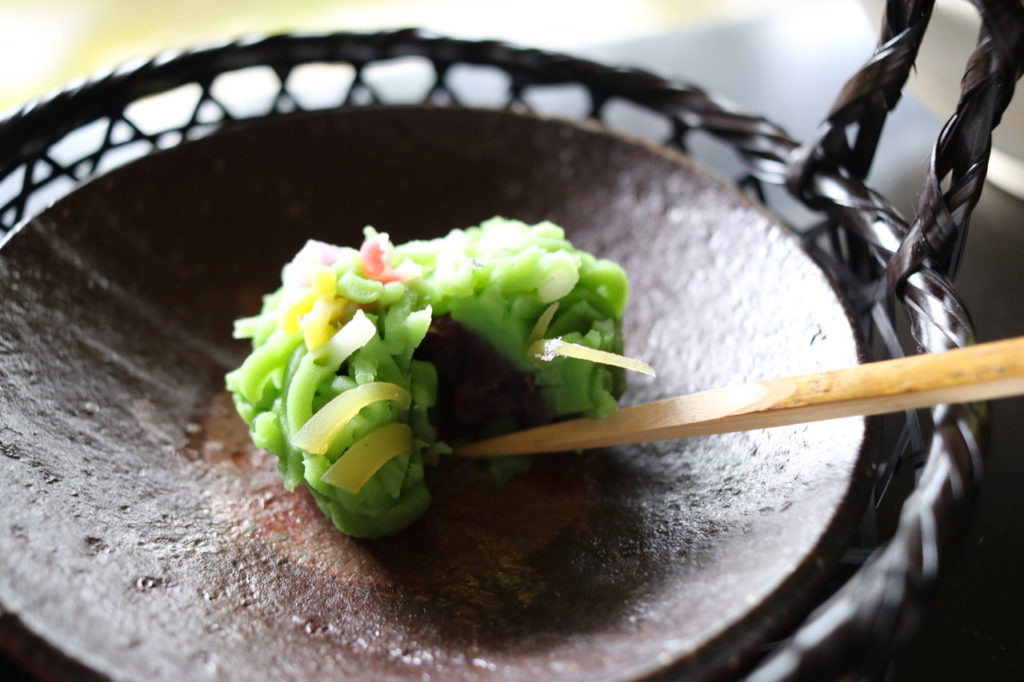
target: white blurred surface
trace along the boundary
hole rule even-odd
[[[457,36],[502,39],[538,47],[562,50],[646,36],[682,27],[752,17],[801,5],[814,5],[813,0],[305,0],[299,3],[282,0],[179,0],[170,3],[146,0],[0,0],[0,111],[62,84],[133,58],[149,56],[161,50],[228,39],[242,35],[292,31],[367,30],[415,26]]]

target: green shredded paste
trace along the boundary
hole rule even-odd
[[[388,266],[383,275],[362,258],[358,250],[311,241],[283,271],[283,287],[265,296],[260,314],[235,322],[235,337],[251,339],[252,351],[239,368],[226,375],[226,383],[256,445],[276,454],[284,484],[290,490],[305,482],[320,508],[342,533],[370,539],[393,534],[417,520],[427,509],[431,500],[424,478],[424,463],[452,451],[448,444],[438,441],[431,408],[435,406],[439,378],[434,365],[413,357],[435,318],[446,314],[494,348],[513,368],[531,373],[552,417],[586,416],[600,418],[614,411],[625,384],[622,369],[561,356],[547,362],[526,355],[537,320],[555,303],[559,304],[543,336],[622,354],[621,319],[629,291],[625,272],[616,264],[575,249],[558,226],[548,222],[532,225],[496,217],[476,227],[454,230],[443,238],[399,244],[386,254]],[[408,410],[386,400],[367,405],[340,430],[321,455],[296,448],[290,440],[314,413],[341,393],[368,382],[393,382],[413,396]],[[373,431],[396,420],[410,425],[413,435],[412,448],[385,462],[355,494],[320,480],[327,470],[351,445]],[[323,298],[333,296],[337,309],[348,306],[326,336],[338,331],[355,309],[361,309],[377,330],[369,341],[343,359],[321,347],[310,350],[302,321],[317,285]],[[522,458],[496,458],[495,477],[506,478],[525,468]],[[367,227],[367,241],[384,237]],[[324,278],[333,283],[333,291],[324,295]],[[284,323],[289,314],[299,322]]]

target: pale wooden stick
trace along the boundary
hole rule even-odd
[[[602,420],[580,419],[562,422],[492,438],[456,448],[456,456],[488,456],[553,452],[673,439],[786,425],[851,416],[880,414],[949,403],[978,401],[1024,394],[1024,336],[936,354],[927,354],[861,365],[847,369],[777,379],[685,395],[622,409]]]

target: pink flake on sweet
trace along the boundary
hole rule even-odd
[[[411,271],[392,268],[387,262],[391,255],[392,247],[387,233],[381,233],[367,239],[360,248],[360,257],[362,261],[364,273],[367,278],[384,283],[408,281],[419,274]]]

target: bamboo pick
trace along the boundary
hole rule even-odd
[[[978,401],[1024,394],[1024,336],[935,354],[924,354],[820,373],[781,378],[690,394],[621,409],[603,420],[577,419],[517,432],[457,447],[454,454],[467,457],[544,453],[665,440],[786,425],[853,416],[882,414],[948,403]]]

